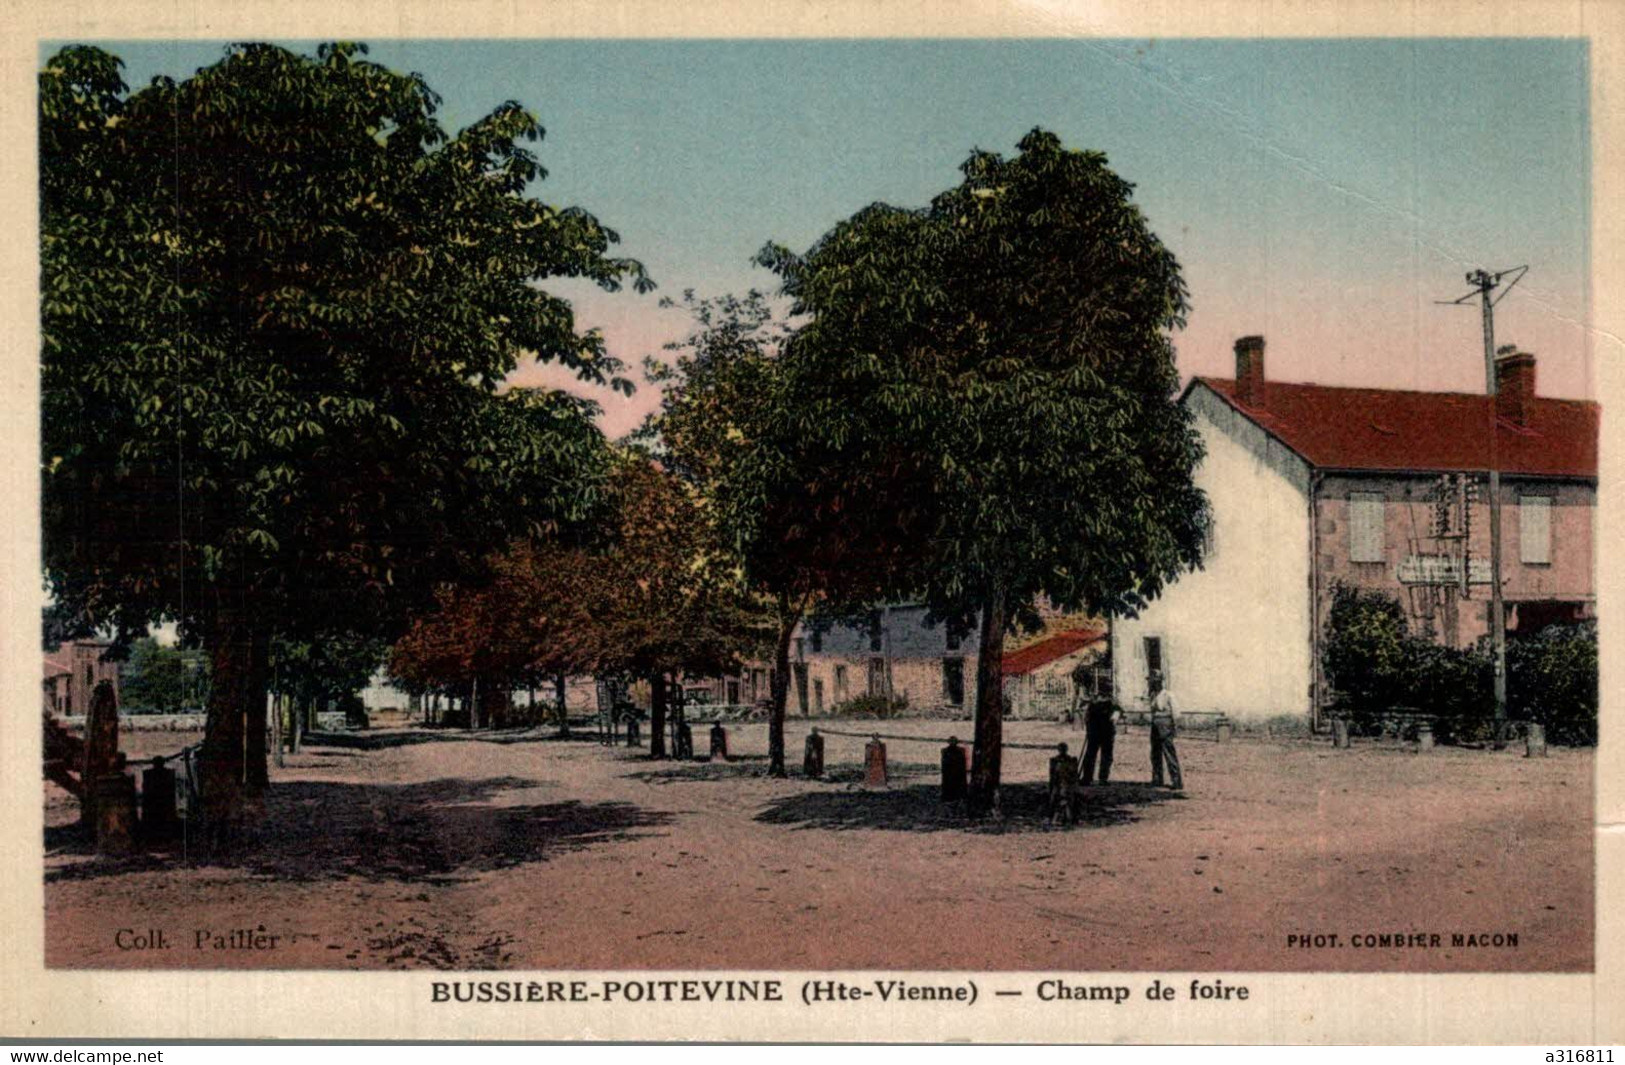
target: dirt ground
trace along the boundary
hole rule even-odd
[[[548,730],[487,734],[402,730],[326,735],[275,772],[261,832],[239,852],[206,860],[189,847],[117,861],[93,857],[71,828],[78,810],[68,795],[47,784],[46,939],[49,966],[97,968],[817,969],[1590,971],[1593,962],[1592,751],[1555,749],[1547,760],[1506,752],[1369,745],[1336,752],[1326,743],[1180,737],[1187,791],[1151,790],[1145,730],[1120,733],[1113,785],[1089,789],[1082,823],[1064,830],[1042,819],[1046,751],[1007,751],[1004,819],[971,825],[937,800],[937,744],[890,741],[891,787],[878,792],[859,789],[862,738],[828,737],[828,781],[799,778],[805,722],[790,724],[791,780],[767,778],[765,725],[734,727],[731,763],[651,762],[637,752],[551,738]],[[826,722],[831,727],[933,737],[969,732],[968,722]],[[195,735],[126,733],[131,761],[184,746]],[[1081,739],[1059,724],[1011,722],[1006,739],[1029,744]],[[1308,948],[1288,944],[1292,935],[1332,937]]]

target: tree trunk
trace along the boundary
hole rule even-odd
[[[205,734],[200,757],[200,781],[205,817],[212,842],[226,843],[239,834],[246,817],[245,766],[246,713],[253,690],[253,632],[248,620],[250,615],[239,595],[222,592],[207,619],[204,640],[211,664],[211,681],[206,709]]]
[[[506,686],[489,677],[475,680],[478,694],[479,715],[484,727],[495,729],[503,729],[509,725],[510,691]]]
[[[288,718],[287,749],[291,753],[298,753],[300,749],[304,731],[304,707],[302,701],[295,697],[289,697],[288,702],[289,709]]]
[[[275,764],[280,769],[285,767],[284,719],[285,701],[283,696],[279,691],[272,699],[270,722],[271,733],[270,746],[274,752]]]
[[[769,776],[782,777],[787,776],[785,764],[785,718],[790,678],[789,655],[792,636],[799,618],[794,616],[787,601],[781,597],[779,608],[779,627],[775,650],[775,667],[771,689],[771,701],[769,727]]]
[[[568,738],[570,734],[566,689],[567,683],[565,674],[561,672],[555,675],[554,679],[556,698],[556,716],[558,735],[562,738]]]
[[[652,758],[663,759],[667,757],[665,738],[667,699],[666,678],[663,672],[656,672],[650,675],[651,695],[651,705],[650,726],[651,744],[650,753]]]
[[[1002,685],[1002,664],[1007,606],[1005,588],[995,581],[987,590],[982,607],[977,672],[977,693],[971,778],[968,799],[969,812],[978,816],[997,809],[1001,775],[1004,704]]]
[[[87,716],[80,771],[81,795],[81,821],[94,836],[96,829],[95,803],[97,795],[97,782],[102,777],[116,772],[119,749],[119,728],[118,707],[113,685],[105,680],[94,686]]]

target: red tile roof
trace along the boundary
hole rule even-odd
[[[1005,656],[1002,665],[1002,673],[1006,676],[1027,674],[1105,638],[1105,632],[1100,630],[1067,630],[1052,635]]]
[[[1454,471],[1487,470],[1490,466],[1491,397],[1486,395],[1350,388],[1268,381],[1265,409],[1244,405],[1235,398],[1235,381],[1201,376],[1198,380],[1314,466],[1326,469]],[[1599,406],[1591,402],[1534,397],[1529,404],[1526,427],[1497,420],[1495,461],[1502,473],[1596,478],[1598,466]]]
[[[47,679],[64,674],[72,675],[72,669],[64,662],[46,655],[43,659],[43,678]]]

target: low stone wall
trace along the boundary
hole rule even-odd
[[[167,714],[137,714],[121,713],[119,717],[120,730],[151,732],[169,732],[202,731],[205,726],[205,715],[201,713]],[[346,716],[341,712],[324,712],[317,715],[317,727],[323,731],[337,731],[347,729]],[[81,716],[59,718],[66,728],[75,732],[83,732],[86,719]]]

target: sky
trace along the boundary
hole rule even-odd
[[[1588,53],[1582,40],[1075,40],[369,41],[373,61],[420,73],[443,98],[442,123],[456,130],[512,98],[538,115],[548,134],[537,150],[550,175],[531,191],[550,204],[584,206],[623,237],[618,252],[642,260],[659,286],[656,294],[606,293],[577,282],[543,284],[574,303],[580,325],[602,328],[611,351],[632,366],[689,330],[684,313],[658,307],[659,297],[774,289],[774,278],[750,260],[769,239],[802,250],[841,219],[874,201],[917,207],[958,180],[958,166],[973,148],[1007,152],[1034,125],[1054,130],[1069,146],[1103,151],[1185,271],[1193,313],[1175,342],[1182,374],[1232,375],[1234,338],[1263,333],[1270,379],[1377,387],[1481,392],[1485,385],[1481,324],[1477,307],[1436,304],[1468,293],[1467,271],[1529,265],[1529,273],[1496,307],[1496,340],[1536,353],[1541,394],[1595,399],[1589,332],[1590,187]],[[218,42],[95,42],[126,60],[126,80],[138,88],[159,73],[182,77],[220,57]],[[630,399],[594,390],[612,436],[635,426],[659,398],[646,384]],[[515,382],[565,384],[557,369],[526,365]],[[311,52],[311,42],[279,42]]]

